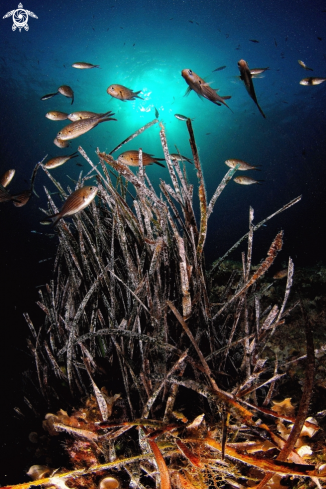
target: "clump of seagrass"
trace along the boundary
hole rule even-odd
[[[304,461],[294,448],[303,426],[317,429],[315,424],[306,420],[312,388],[314,350],[307,320],[307,372],[304,395],[296,418],[268,408],[276,381],[286,374],[286,369],[268,361],[264,354],[265,344],[277,328],[284,327],[287,303],[292,283],[294,267],[290,258],[284,301],[261,310],[264,292],[255,290],[257,283],[270,267],[282,246],[282,232],[278,233],[258,269],[251,273],[253,233],[266,221],[299,201],[300,196],[257,225],[253,225],[254,211],[250,208],[249,231],[230,251],[248,236],[248,253],[243,255],[243,273],[236,284],[234,274],[216,304],[210,302],[210,275],[205,271],[203,254],[208,222],[216,200],[238,168],[229,170],[208,203],[201,166],[190,119],[186,122],[190,137],[190,144],[197,172],[200,213],[198,226],[193,207],[194,187],[188,182],[185,165],[170,159],[164,127],[160,122],[160,137],[171,182],[160,181],[161,195],[157,195],[142,165],[142,150],[139,150],[139,169],[137,175],[110,155],[122,145],[159,121],[154,121],[139,130],[108,154],[97,151],[100,165],[94,165],[81,147],[80,152],[92,167],[88,175],[79,177],[77,188],[96,175],[99,201],[72,218],[72,224],[62,221],[58,226],[59,243],[54,269],[55,277],[41,294],[39,304],[45,314],[45,324],[37,332],[28,315],[24,315],[34,338],[29,344],[35,360],[41,393],[51,406],[52,399],[74,399],[78,407],[69,414],[62,410],[46,416],[45,427],[52,435],[61,432],[70,458],[70,469],[50,472],[50,476],[19,487],[46,484],[58,486],[73,479],[73,486],[97,487],[100,475],[111,473],[121,486],[144,489],[144,485],[164,489],[190,489],[229,484],[237,488],[245,486],[248,480],[262,488],[270,478],[287,476],[310,477],[319,485],[318,478],[326,476],[326,471]],[[275,431],[274,420],[294,424],[288,441]],[[44,169],[65,199],[66,195],[60,184]],[[113,376],[121,382],[114,396],[105,391],[116,387]],[[57,211],[50,193],[46,190],[51,211]],[[247,465],[256,469],[249,477]],[[215,268],[226,258],[228,252],[216,263]]]

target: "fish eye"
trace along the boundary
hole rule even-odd
[[[193,74],[192,70],[189,69],[188,72],[189,75],[192,75]]]
[[[113,92],[114,90],[114,86],[111,86],[110,88]]]

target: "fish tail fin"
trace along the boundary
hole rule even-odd
[[[261,169],[259,168],[252,168],[254,169],[252,170],[261,171]]]
[[[186,89],[185,95],[184,93],[184,97],[188,96],[192,89],[193,88],[189,87]]]
[[[165,165],[164,165],[158,161],[154,160],[156,161],[153,162],[160,166],[165,168]]]
[[[62,217],[60,212],[49,216],[48,217],[47,219],[40,222],[40,224],[45,225],[53,224],[53,227],[55,227],[58,223],[61,218]]]
[[[257,106],[260,112],[265,119],[266,119],[266,117],[264,113],[258,103],[257,102]]]
[[[143,100],[145,99],[141,97],[138,95],[138,94],[142,92],[141,90],[140,91],[134,92],[133,92],[135,97],[140,99]]]
[[[111,111],[108,111],[108,112],[100,114],[100,118],[104,117],[113,116],[116,114]]]
[[[71,106],[74,102],[74,96],[73,94],[72,99]]]
[[[79,156],[79,154],[77,150],[75,153],[74,151],[74,153],[70,155],[70,159],[74,158]]]
[[[234,113],[233,110],[222,100],[227,100],[231,98],[231,96],[224,96],[222,97],[221,97],[223,105],[224,105],[233,113]],[[221,105],[219,104],[217,103],[217,105]]]
[[[107,121],[113,120],[117,121],[117,119],[111,117],[112,115],[116,115],[110,111],[109,112],[102,114],[101,115],[98,119],[98,123],[104,122]]]
[[[257,180],[257,184],[262,185],[261,181],[262,182],[265,182],[265,180]]]

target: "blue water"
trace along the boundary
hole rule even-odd
[[[302,193],[302,201],[270,222],[256,234],[254,256],[256,263],[264,257],[273,238],[281,227],[285,232],[284,247],[275,266],[278,270],[292,256],[295,265],[306,266],[324,260],[325,240],[325,157],[326,153],[325,122],[326,83],[318,86],[301,86],[298,81],[308,76],[326,77],[326,4],[322,1],[227,1],[96,1],[44,2],[23,0],[23,8],[35,13],[39,19],[29,17],[29,31],[12,31],[12,17],[0,20],[1,52],[0,56],[1,100],[0,137],[1,145],[0,174],[10,168],[16,168],[16,175],[9,188],[15,193],[25,189],[35,164],[43,158],[73,153],[80,144],[96,163],[95,148],[108,152],[137,129],[153,119],[156,107],[165,126],[170,151],[175,152],[175,144],[184,156],[191,156],[186,125],[173,116],[178,112],[194,119],[193,126],[205,177],[208,200],[228,169],[224,162],[228,158],[242,159],[253,165],[261,165],[261,172],[249,171],[248,176],[265,180],[262,185],[240,186],[231,181],[218,200],[209,222],[209,231],[205,250],[208,264],[222,254],[247,231],[249,206],[255,208],[255,223]],[[19,423],[13,417],[13,407],[17,405],[29,412],[22,400],[21,370],[30,362],[25,345],[27,329],[21,313],[28,310],[33,318],[42,318],[34,304],[38,297],[36,286],[51,280],[52,262],[38,262],[55,254],[56,239],[30,231],[50,232],[38,223],[44,217],[38,207],[47,207],[43,185],[55,190],[41,169],[37,176],[35,189],[40,198],[34,197],[25,207],[16,208],[9,202],[0,206],[2,292],[0,300],[2,315],[2,392],[9,392],[4,409],[3,468],[2,484],[23,481],[25,468],[14,464],[18,438],[22,435],[28,446],[27,432],[38,427]],[[49,110],[71,111],[88,110],[97,112],[114,111],[118,122],[106,122],[72,142],[69,149],[58,149],[53,143],[56,134],[67,122],[53,122],[44,117]],[[187,86],[180,73],[183,68],[189,68],[219,90],[218,94],[232,96],[227,102],[233,113],[224,106],[219,107],[206,100],[200,100],[194,92],[184,98]],[[251,68],[270,67],[263,77],[254,81],[258,101],[266,116],[264,120],[239,78],[237,63],[241,58],[246,60]],[[141,148],[162,158],[158,126],[154,126],[121,150]],[[116,82],[137,91],[142,90],[143,99],[122,103],[105,93],[108,86]],[[52,173],[66,187],[74,184],[66,176],[76,179],[81,169],[75,162],[87,165],[80,156]],[[75,103],[60,95],[45,101],[39,100],[44,94],[55,92],[63,83],[71,86],[75,93]],[[156,189],[160,178],[169,181],[168,171],[154,165],[146,170]],[[100,65],[101,69],[77,70],[70,67],[77,60]],[[17,1],[2,0],[1,17],[17,7]],[[196,184],[196,173],[189,164],[189,179]],[[305,71],[298,63],[299,58],[315,71]],[[22,460],[30,448],[20,447]],[[223,64],[227,68],[218,72],[212,71]],[[240,259],[240,249],[232,258]]]

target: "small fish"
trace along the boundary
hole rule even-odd
[[[175,117],[179,120],[183,121],[187,121],[188,119],[188,117],[185,116],[181,114],[174,114]],[[192,122],[194,119],[189,118]]]
[[[135,42],[133,45],[134,48],[135,44]]]
[[[34,184],[37,172],[42,163],[42,162],[36,164],[33,170],[33,171],[31,179],[31,184],[29,189],[25,190],[19,194],[15,195],[12,196],[12,198],[13,202],[16,207],[20,207],[25,206],[34,192],[37,195],[35,191],[34,190]]]
[[[83,165],[79,163],[76,163],[76,166],[83,167]]]
[[[317,39],[320,41],[322,41],[322,38],[318,36],[317,35]]]
[[[249,39],[249,41],[255,43],[259,43],[259,41],[255,39]]]
[[[68,98],[72,98],[71,106],[73,104],[74,100],[74,93],[70,86],[64,85],[63,85],[58,88],[58,92]]]
[[[44,165],[47,169],[52,169],[62,165],[70,159],[74,158],[78,156],[78,152],[77,151],[70,155],[68,155],[55,157],[46,162]]]
[[[189,20],[188,22],[193,24],[193,21]]]
[[[262,183],[259,183],[265,181],[263,180],[255,180],[249,177],[243,176],[239,176],[233,179],[234,181],[235,182],[242,185],[260,184]]]
[[[229,159],[225,161],[225,164],[231,168],[235,168],[238,164],[239,165],[238,170],[243,171],[250,170],[254,170],[261,171],[257,166],[253,166],[249,164],[242,160],[236,159]]]
[[[131,166],[139,166],[139,154],[138,150],[129,150],[119,155],[117,159],[117,161],[126,165]],[[166,166],[159,162],[161,161],[165,161],[164,158],[157,158],[150,154],[144,152],[142,153],[143,165],[145,166],[150,165],[154,163],[162,167]]]
[[[174,154],[175,153],[171,154],[170,155],[171,159],[173,159],[177,161],[182,162],[184,160],[192,164],[193,164],[193,161],[192,161],[188,158],[182,155],[177,154],[179,153]]]
[[[49,99],[57,95],[59,93],[57,92],[55,93],[47,94],[42,97],[41,98],[42,101]]]
[[[69,147],[69,143],[68,141],[64,141],[59,139],[56,137],[53,142],[56,146],[60,148],[64,148]]]
[[[277,48],[277,42],[274,37],[274,43]]]
[[[9,201],[13,200],[13,197],[8,190],[6,190],[1,184],[0,187],[0,203],[3,202]]]
[[[250,70],[246,61],[241,59],[238,63],[238,67],[240,71],[240,77],[241,79],[244,83],[247,91],[250,96],[256,104],[260,112],[265,119],[266,117],[259,105],[256,96],[252,79],[252,76]]]
[[[66,120],[68,118],[68,114],[63,112],[57,111],[51,111],[45,114],[46,119],[47,118],[54,121]]]
[[[43,224],[49,224],[53,223],[53,226],[56,226],[61,218],[73,215],[79,212],[88,206],[95,197],[97,193],[98,188],[94,186],[85,186],[73,192],[67,199],[63,205],[59,213],[48,216],[48,220],[40,222]]]
[[[191,90],[194,90],[200,98],[201,96],[207,99],[215,104],[220,106],[222,104],[229,108],[232,111],[228,105],[223,101],[232,97],[229,96],[220,97],[214,89],[210,87],[208,83],[207,83],[195,73],[189,69],[184,69],[181,73],[182,77],[184,78],[186,82],[189,86],[187,90],[185,95],[189,94]]]
[[[299,65],[305,69],[306,70],[313,71],[313,69],[308,67],[307,66],[303,61],[299,60],[298,61]]]
[[[155,109],[155,118],[158,119],[159,117],[159,112],[156,107],[154,107]]]
[[[66,141],[72,139],[74,139],[96,127],[99,123],[112,120],[117,120],[109,116],[115,115],[111,111],[105,113],[100,116],[93,117],[88,119],[84,119],[77,121],[73,122],[69,124],[59,131],[57,135],[57,139],[61,141]]]
[[[72,67],[78,69],[85,69],[100,68],[100,65],[94,65],[90,63],[84,62],[77,62],[72,64]]]
[[[221,71],[225,69],[226,68],[225,64],[224,66],[219,67],[212,71],[214,72]]]
[[[252,77],[254,77],[263,73],[267,70],[269,70],[269,67],[265,67],[267,68],[256,68],[250,69],[250,75],[251,73]]]
[[[7,170],[0,178],[0,184],[3,188],[7,187],[13,178],[15,174],[15,169],[9,169],[11,170]]]
[[[318,85],[326,81],[326,78],[310,77],[303,79],[300,82],[301,85],[309,86],[312,85]]]
[[[123,101],[130,100],[135,100],[135,98],[138,98],[143,100],[143,98],[138,95],[141,91],[134,92],[134,91],[122,85],[117,84],[113,85],[112,85],[107,88],[107,93],[113,97]]]
[[[25,205],[29,200],[32,195],[32,191],[29,189],[24,191],[19,194],[13,196],[13,204],[17,207],[21,207]]]
[[[80,111],[76,112],[68,114],[67,118],[71,121],[74,122],[80,120],[87,119],[93,117],[102,116],[103,114],[87,111]]]
[[[281,279],[287,277],[288,273],[288,269],[284,269],[279,271],[273,276],[273,279]]]

